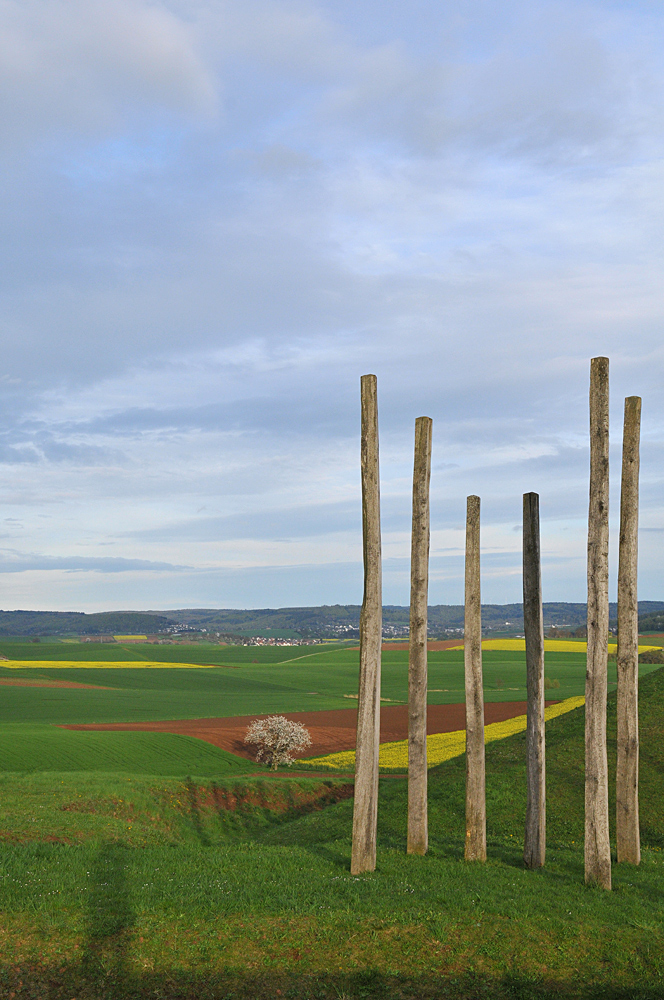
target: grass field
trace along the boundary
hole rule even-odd
[[[38,643],[0,640],[0,654],[13,660],[107,660],[130,661],[155,660],[167,663],[197,663],[219,665],[239,665],[255,663],[270,664],[310,655],[314,651],[321,651],[321,647],[293,646],[219,646],[208,643],[194,644],[158,645],[147,643],[116,644],[90,643],[65,643],[42,641]],[[324,652],[333,652],[346,647],[342,644],[329,644],[324,647]]]
[[[46,678],[92,684],[112,689],[107,691],[39,689],[39,695],[22,687],[3,688],[0,720],[94,722],[227,716],[278,711],[306,711],[349,706],[349,698],[357,694],[359,655],[357,650],[336,648],[298,654],[281,661],[272,658],[285,648],[257,647],[252,652],[262,662],[182,670],[168,667],[144,669],[137,664],[153,660],[155,647],[130,648],[121,661],[138,665],[116,669],[82,664],[50,670],[45,664],[50,660],[61,661],[63,645],[43,644],[39,646],[40,655],[32,658],[40,666],[16,669],[0,662],[0,678]],[[490,650],[483,653],[486,701],[512,701],[525,699],[525,656],[523,652]],[[464,698],[463,654],[461,650],[429,653],[429,704],[462,703]],[[548,697],[561,699],[585,693],[585,652],[547,652],[546,673],[553,686]],[[407,700],[407,651],[383,652],[382,694],[386,702],[403,703]],[[194,664],[203,659],[201,646],[188,648],[162,647],[167,654],[178,653],[178,663]],[[28,661],[24,648],[14,648],[12,660]],[[615,686],[615,662],[609,664],[609,686]],[[643,676],[657,667],[642,663],[640,671]],[[116,649],[110,661],[121,659]],[[234,647],[244,653],[247,647]],[[76,717],[64,718],[71,711]]]
[[[352,808],[341,783],[237,776],[214,781],[111,774],[6,774],[0,777],[4,843],[0,848],[0,995],[15,998],[139,1000],[146,998],[345,1000],[368,998],[477,1000],[594,998],[655,1000],[664,996],[664,795],[664,670],[644,678],[641,688],[641,792],[644,859],[641,867],[614,866],[614,892],[606,893],[583,885],[583,709],[552,720],[547,727],[548,861],[543,872],[525,872],[521,859],[525,801],[525,733],[487,746],[488,864],[464,864],[464,757],[449,761],[430,772],[430,852],[424,859],[405,855],[406,783],[397,777],[381,781],[377,872],[356,879],[348,873]],[[615,697],[611,695],[609,715],[610,769],[615,767]]]
[[[136,732],[78,732],[42,724],[9,723],[0,726],[0,772],[87,771],[112,771],[154,775],[186,775],[216,776],[249,773],[264,770],[260,766],[205,742],[185,735]]]

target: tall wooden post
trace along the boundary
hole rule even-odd
[[[640,844],[638,782],[639,757],[638,702],[638,613],[637,590],[639,470],[639,452],[641,405],[641,397],[627,397],[625,401],[623,441],[618,582],[617,712],[616,828],[618,862],[640,863]]]
[[[486,860],[485,749],[484,742],[484,713],[481,638],[480,551],[480,497],[470,495],[467,500],[465,580],[464,655],[466,711],[466,817],[465,860]]]
[[[357,730],[355,787],[352,842],[351,874],[375,870],[379,766],[381,654],[382,630],[382,588],[377,395],[377,379],[373,374],[361,377],[361,450],[364,592],[360,620],[360,667]]]
[[[585,880],[607,890],[611,890],[611,866],[608,805],[608,776],[606,734],[608,635],[609,619],[608,566],[609,446],[609,358],[598,357],[591,360],[590,397],[590,479],[588,535],[588,586],[587,627],[588,631],[585,714],[585,842],[584,846]]]
[[[539,496],[536,492],[523,495],[523,604],[527,675],[527,804],[524,847],[524,862],[527,868],[542,867],[545,862],[546,834],[545,791],[545,744],[544,647],[541,578],[539,508]]]
[[[432,440],[432,420],[428,417],[418,417],[415,424],[415,435],[412,516],[409,654],[409,673],[408,790],[408,822],[407,853],[424,855],[428,848],[427,791],[427,619],[430,531],[429,498]]]

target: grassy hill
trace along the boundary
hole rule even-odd
[[[122,635],[152,633],[163,631],[176,623],[171,619],[162,615],[154,615],[141,612],[105,612],[99,613],[28,611],[0,611],[0,636],[51,636],[61,634],[88,635]]]
[[[359,630],[360,605],[331,605],[331,606],[241,610],[233,609],[177,609],[160,612],[181,623],[195,628],[247,634],[279,635],[282,629],[305,636],[342,636],[347,629]],[[586,603],[546,602],[543,606],[544,625],[564,625],[575,628],[586,625]],[[513,628],[523,628],[523,606],[519,603],[503,605],[482,605],[482,623],[484,628],[496,629],[509,622]],[[428,608],[429,628],[432,633],[450,628],[462,628],[464,621],[464,605],[433,605]],[[402,628],[409,624],[409,608],[404,606],[384,606],[383,611],[384,628],[391,626]],[[641,614],[664,612],[664,601],[640,601],[639,608]],[[617,606],[613,603],[610,607],[611,619],[616,618]]]
[[[329,606],[270,609],[180,609],[163,612],[134,612],[120,611],[89,614],[78,612],[0,611],[0,636],[113,635],[126,635],[162,632],[176,624],[210,632],[240,636],[341,638],[345,635],[358,635],[360,605],[333,605]],[[543,605],[544,624],[577,628],[586,624],[586,605],[582,603],[548,602]],[[482,605],[482,622],[484,630],[497,630],[509,623],[511,630],[523,628],[523,609],[520,603],[504,605]],[[435,605],[429,607],[429,631],[433,634],[463,627],[464,610],[462,605]],[[641,628],[652,630],[660,627],[664,617],[664,601],[640,601]],[[386,630],[393,626],[402,634],[409,621],[409,608],[402,606],[384,606],[383,621]],[[616,619],[616,604],[610,606],[611,619]]]
[[[659,610],[646,614],[639,615],[639,629],[643,632],[659,632],[664,631],[664,611]]]
[[[464,758],[452,760],[430,772],[430,852],[424,859],[405,855],[406,783],[398,777],[381,781],[378,868],[373,874],[352,878],[348,870],[352,804],[341,784],[248,776],[212,781],[197,776],[181,781],[117,774],[3,775],[0,862],[0,994],[22,998],[233,998],[345,998],[546,1000],[580,998],[660,1000],[664,992],[664,933],[661,904],[664,894],[664,670],[646,676],[641,685],[641,793],[644,857],[641,867],[614,866],[614,890],[609,894],[583,884],[583,709],[558,718],[547,725],[548,851],[545,870],[528,873],[521,860],[525,799],[523,734],[487,747],[488,863],[464,864]],[[609,703],[609,742],[615,746],[615,697]]]

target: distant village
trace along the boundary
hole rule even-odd
[[[294,637],[227,633],[184,625],[169,628],[166,633],[126,635],[97,635],[79,636],[78,641],[90,643],[137,643],[161,645],[205,642],[217,645],[270,646],[282,646],[287,647],[319,645],[332,642],[359,640],[359,630],[349,625],[328,628],[325,636]],[[547,636],[552,638],[585,637],[585,628],[573,629],[563,625],[553,625],[546,629]],[[517,622],[507,622],[485,627],[482,632],[506,634],[522,637],[522,624]],[[407,640],[409,636],[409,625],[387,625],[383,626],[382,635],[384,640]],[[444,630],[429,628],[429,639],[463,638],[464,627],[450,627]]]

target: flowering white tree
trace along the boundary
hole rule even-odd
[[[292,753],[302,750],[311,745],[311,737],[306,727],[300,723],[289,721],[283,716],[271,716],[263,720],[256,720],[248,727],[244,742],[257,744],[256,761],[264,762],[276,770],[279,764],[292,764],[294,760]]]

